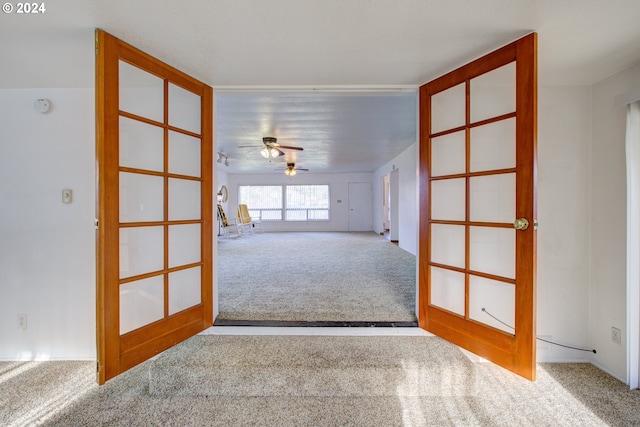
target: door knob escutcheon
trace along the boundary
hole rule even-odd
[[[525,218],[517,218],[513,223],[514,228],[518,230],[524,231],[525,230],[529,227],[529,221]]]

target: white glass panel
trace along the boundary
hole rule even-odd
[[[512,334],[515,333],[513,329],[506,326],[489,316],[487,312],[496,317],[508,325],[513,327],[515,324],[515,286],[510,284],[487,279],[471,275],[469,280],[469,318]],[[481,311],[484,308],[486,312]]]
[[[163,275],[124,284],[120,286],[120,334],[123,334],[163,318],[164,316],[164,278]]]
[[[162,177],[131,173],[124,172],[120,172],[119,176],[120,180],[119,184],[120,188],[120,222],[160,221],[164,219],[164,186]]]
[[[490,222],[507,222],[512,223],[515,219],[515,174],[504,174],[476,177],[470,178],[470,219],[473,221]]]
[[[201,148],[200,139],[196,138],[176,132],[169,131],[169,173],[200,177],[201,160],[200,153]]]
[[[455,179],[436,180],[431,182],[431,209],[432,219],[437,220],[465,220],[465,178]]]
[[[508,278],[515,279],[515,229],[483,227],[470,227],[470,270],[496,275]]]
[[[465,267],[465,226],[433,224],[431,226],[431,258],[432,262],[440,264],[462,268]]]
[[[169,179],[169,220],[196,220],[201,218],[201,198],[200,191],[201,183],[198,181],[193,181],[182,179]]]
[[[157,171],[164,171],[164,130],[159,127],[151,125],[124,117],[120,117],[119,149],[120,163],[121,166]]]
[[[508,119],[477,127],[471,129],[470,142],[470,168],[471,172],[511,168],[515,167],[516,163],[515,122],[515,118]]]
[[[199,224],[190,224],[186,225],[175,225],[169,227],[169,267],[175,267],[201,261],[201,229]]]
[[[431,281],[431,304],[460,315],[464,315],[465,303],[465,291],[464,274],[434,267],[430,267]]]
[[[466,99],[465,88],[465,84],[463,83],[436,94],[431,98],[432,108],[432,127],[431,132],[435,133],[465,125],[465,103]]]
[[[470,87],[470,97],[471,119],[472,123],[509,113],[515,112],[516,92],[516,72],[515,61],[504,66],[491,71],[471,80]]]
[[[162,226],[148,227],[120,228],[120,278],[124,278],[161,270],[164,268],[164,231]]]
[[[169,83],[169,123],[171,126],[186,130],[199,134],[201,133],[201,97],[176,85]]]
[[[175,272],[169,274],[169,315],[171,315],[201,303],[201,267],[196,267]]]
[[[465,173],[466,169],[465,138],[465,132],[461,131],[452,134],[448,134],[431,140],[431,176],[438,176]]]
[[[141,69],[133,66],[123,61],[119,61],[119,95],[120,109],[124,111],[160,122],[164,122],[164,80]]]

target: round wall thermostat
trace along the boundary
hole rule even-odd
[[[40,113],[46,113],[50,111],[51,105],[49,100],[47,99],[38,99],[34,102],[34,106],[36,110]]]

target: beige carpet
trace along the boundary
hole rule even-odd
[[[529,382],[489,363],[476,364],[475,368],[477,394],[462,396],[410,396],[399,392],[392,396],[290,396],[153,396],[149,394],[151,360],[136,367],[101,387],[95,386],[95,362],[0,362],[0,426],[50,425],[55,426],[595,426],[640,426],[640,390],[629,391],[625,385],[589,364],[539,364],[537,382]],[[393,351],[402,351],[402,344]],[[413,373],[408,378],[418,380]]]
[[[416,321],[415,312],[416,257],[392,244],[383,237],[372,232],[351,233],[327,232],[302,233],[284,232],[280,233],[258,233],[218,241],[219,320],[333,321],[394,322]]]

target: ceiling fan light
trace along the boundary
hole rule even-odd
[[[295,174],[297,173],[295,169],[291,169],[290,173],[290,177],[291,176],[297,175]]]
[[[280,153],[279,150],[275,149],[276,148],[272,148],[271,147],[270,152],[272,158],[276,158],[279,157]]]
[[[265,149],[262,149],[260,153],[261,153],[261,155],[265,158],[269,158],[270,154],[269,150],[267,148],[263,148]]]

